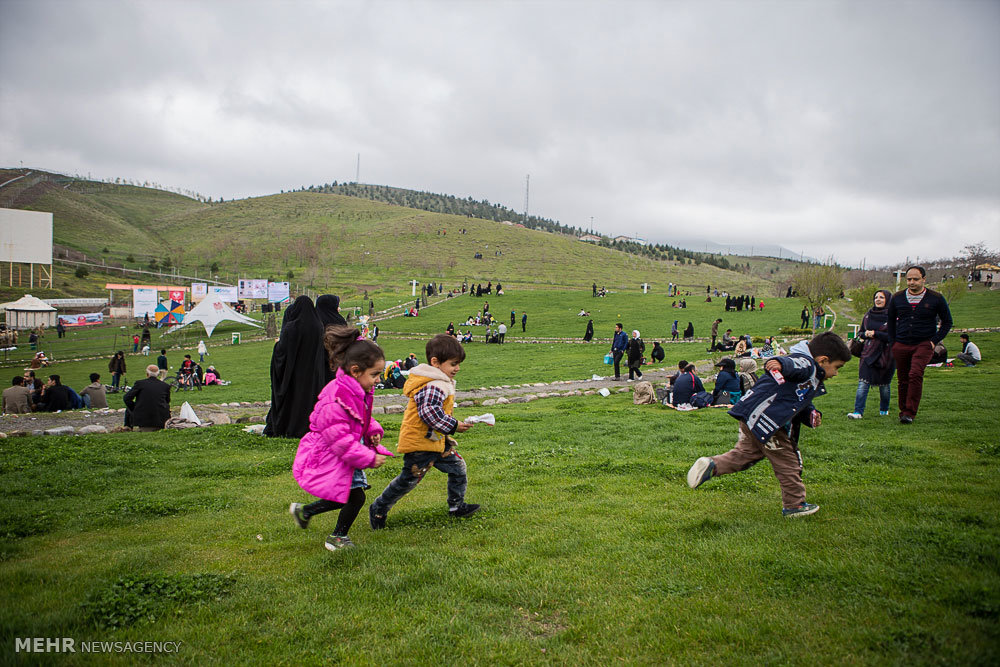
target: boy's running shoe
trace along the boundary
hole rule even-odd
[[[716,465],[711,457],[702,457],[697,459],[690,469],[687,474],[687,482],[690,488],[694,489],[710,479],[715,471]]]
[[[786,508],[782,509],[782,516],[787,518],[804,516],[812,514],[819,510],[819,505],[803,502],[798,505],[791,508]]]
[[[375,511],[374,505],[371,505],[369,511],[371,530],[380,530],[386,527],[386,514],[378,515]]]
[[[325,548],[330,551],[335,551],[345,549],[355,548],[356,546],[347,536],[331,535],[326,539]]]
[[[854,412],[846,414],[848,415],[846,416],[850,419],[858,420],[863,418],[862,414],[855,412]]]
[[[303,529],[307,528],[310,519],[304,517],[302,510],[303,510],[303,505],[299,503],[290,503],[289,512],[293,517],[298,526]]]
[[[480,509],[480,504],[470,504],[463,502],[458,507],[449,509],[450,516],[455,518],[468,516],[474,513]]]

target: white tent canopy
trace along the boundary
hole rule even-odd
[[[190,311],[185,314],[183,324],[173,327],[170,331],[177,331],[199,320],[203,325],[207,334],[210,338],[215,328],[221,321],[229,320],[261,328],[261,325],[251,318],[236,312],[215,294],[209,294]]]
[[[6,321],[8,327],[16,329],[27,329],[39,326],[54,327],[56,323],[56,309],[30,294],[26,295],[16,301],[3,304],[0,308],[6,311]]]

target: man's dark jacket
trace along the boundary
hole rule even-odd
[[[888,303],[888,336],[890,345],[897,341],[911,346],[928,340],[935,344],[943,340],[952,327],[953,322],[947,302],[940,293],[927,288],[921,301],[915,305],[910,305],[906,297],[905,289],[894,294]],[[940,328],[937,323],[940,317]]]
[[[135,427],[150,427],[163,428],[165,423],[170,417],[170,386],[156,377],[149,377],[135,383],[131,390],[124,396],[124,403],[131,415],[131,425]]]

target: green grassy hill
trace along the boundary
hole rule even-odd
[[[609,288],[636,287],[646,281],[659,290],[671,281],[696,290],[707,284],[730,290],[764,292],[767,277],[723,270],[710,265],[650,259],[581,242],[572,236],[527,229],[494,221],[418,210],[343,195],[297,192],[212,204],[152,188],[81,181],[57,175],[34,173],[31,177],[5,187],[0,195],[9,207],[54,212],[54,243],[132,268],[144,267],[152,257],[168,258],[185,273],[205,275],[214,262],[222,275],[284,279],[290,271],[295,282],[318,289],[401,289],[407,280],[439,281],[452,288],[464,280],[550,287],[578,287],[596,282]],[[21,173],[15,170],[0,170],[0,183]]]

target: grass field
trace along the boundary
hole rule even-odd
[[[593,299],[588,291],[514,291],[504,297],[490,297],[491,310],[509,323],[510,309],[517,312],[517,325],[509,329],[507,346],[485,345],[482,341],[485,328],[477,326],[475,342],[467,346],[468,359],[458,383],[463,388],[566,379],[582,379],[613,372],[602,362],[616,321],[622,321],[627,330],[639,329],[650,350],[654,340],[667,341],[672,320],[681,319],[681,329],[693,321],[696,335],[705,338],[715,317],[723,317],[720,334],[728,327],[756,336],[774,335],[782,325],[798,326],[801,304],[795,299],[769,299],[763,312],[724,312],[722,302],[705,303],[690,297],[688,309],[674,309],[665,295],[618,292],[604,298]],[[193,400],[205,402],[257,401],[270,399],[269,366],[273,342],[264,341],[230,345],[232,331],[253,332],[247,328],[230,323],[221,325],[210,340],[208,363],[214,364],[233,385],[207,388]],[[41,348],[56,359],[92,356],[101,358],[83,361],[60,362],[43,371],[61,374],[63,382],[78,389],[88,384],[91,371],[101,373],[107,383],[107,362],[115,348],[130,351],[132,345],[122,346],[122,338],[138,330],[110,326],[69,331],[65,339],[55,338],[53,331],[47,334]],[[484,298],[456,297],[424,310],[418,318],[400,317],[378,322],[383,331],[379,341],[389,359],[404,359],[411,351],[422,358],[425,341],[431,334],[443,331],[451,320],[457,324],[482,307]],[[194,355],[197,341],[205,336],[199,324],[172,335],[154,330],[151,357],[127,354],[129,377],[134,381],[147,363],[155,363],[156,351],[166,345],[171,366],[176,370],[186,352]],[[1000,293],[977,292],[952,304],[955,327],[1000,327]],[[707,353],[705,341],[666,344],[666,366],[675,366],[679,359],[694,361],[721,357]],[[581,341],[588,318],[595,322],[595,341],[589,344],[549,342],[521,344],[517,341],[564,338]],[[25,344],[0,367],[0,380],[5,372],[19,373],[31,352]],[[836,330],[846,334],[848,318],[838,316]],[[527,332],[521,333],[520,313],[529,312]],[[959,340],[953,334],[945,342],[954,355]],[[590,309],[591,318],[576,316],[581,308]],[[834,304],[835,311],[846,312],[845,303]]]
[[[735,422],[721,410],[681,414],[658,406],[633,406],[628,394],[548,400],[502,408],[496,428],[477,427],[459,439],[470,468],[469,500],[484,505],[475,517],[453,522],[444,514],[444,476],[433,473],[389,515],[389,530],[373,534],[362,513],[351,534],[360,549],[330,555],[321,543],[335,516],[320,516],[306,532],[295,527],[286,511],[288,502],[307,499],[288,474],[296,442],[252,437],[233,427],[167,433],[2,440],[2,545],[0,627],[6,663],[32,659],[12,651],[15,637],[73,637],[80,641],[181,641],[179,654],[160,657],[185,663],[545,664],[680,663],[844,663],[990,664],[998,655],[1000,520],[996,511],[1000,449],[994,425],[980,417],[993,407],[984,385],[995,384],[995,361],[978,368],[929,369],[926,399],[916,424],[907,429],[891,419],[847,420],[857,373],[852,363],[819,402],[825,425],[802,436],[808,498],[823,507],[813,518],[782,520],[777,485],[766,463],[690,491],[683,475],[694,458],[727,450],[735,438]],[[396,462],[370,473],[373,498],[399,469]],[[982,344],[987,360],[1000,356],[1000,336],[992,334]],[[391,444],[400,423],[395,414],[383,420]]]
[[[735,441],[736,423],[721,410],[680,413],[658,406],[634,406],[629,394],[554,399],[496,407],[497,427],[478,426],[459,438],[470,472],[469,501],[484,504],[476,516],[454,522],[445,515],[445,476],[433,473],[393,510],[386,532],[370,532],[364,511],[350,534],[360,549],[330,554],[321,545],[336,516],[320,515],[306,532],[293,526],[287,503],[308,500],[289,475],[296,442],[250,436],[233,425],[195,431],[0,439],[0,634],[4,663],[36,662],[39,658],[14,651],[16,637],[70,637],[80,641],[180,641],[180,652],[157,657],[181,663],[391,664],[834,663],[994,664],[1000,654],[1000,516],[997,511],[1000,440],[987,415],[992,409],[1000,333],[977,333],[986,362],[977,368],[928,369],[923,406],[914,426],[875,416],[873,395],[865,420],[849,421],[858,369],[852,361],[816,405],[825,413],[823,427],[802,434],[808,499],[823,506],[818,515],[796,520],[781,519],[778,487],[767,463],[689,490],[683,476],[695,457],[724,452]],[[578,292],[515,292],[497,301],[493,312],[528,311],[530,336],[581,336],[585,320],[575,313],[590,307],[601,337],[618,318],[652,341],[682,312],[701,336],[722,306],[690,300],[687,311],[672,310],[662,296],[622,293],[600,300]],[[473,344],[458,379],[460,388],[606,374],[601,344]],[[235,384],[205,391],[204,402],[264,399],[271,343],[212,346],[210,357]],[[725,325],[760,336],[799,319],[797,302],[771,299],[764,313],[721,313]],[[427,335],[482,303],[469,297],[427,309],[419,318],[384,321],[384,330]],[[971,294],[952,305],[957,327],[1000,326],[997,294]],[[390,359],[421,350],[423,340],[400,340],[386,332],[381,340]],[[708,357],[703,342],[667,346],[668,362]],[[371,500],[399,470],[398,461],[370,473]],[[75,387],[95,362],[69,362],[55,366]],[[401,417],[383,416],[387,444],[394,445]],[[134,655],[104,655],[105,662],[134,662]],[[146,359],[129,357],[137,371]]]

